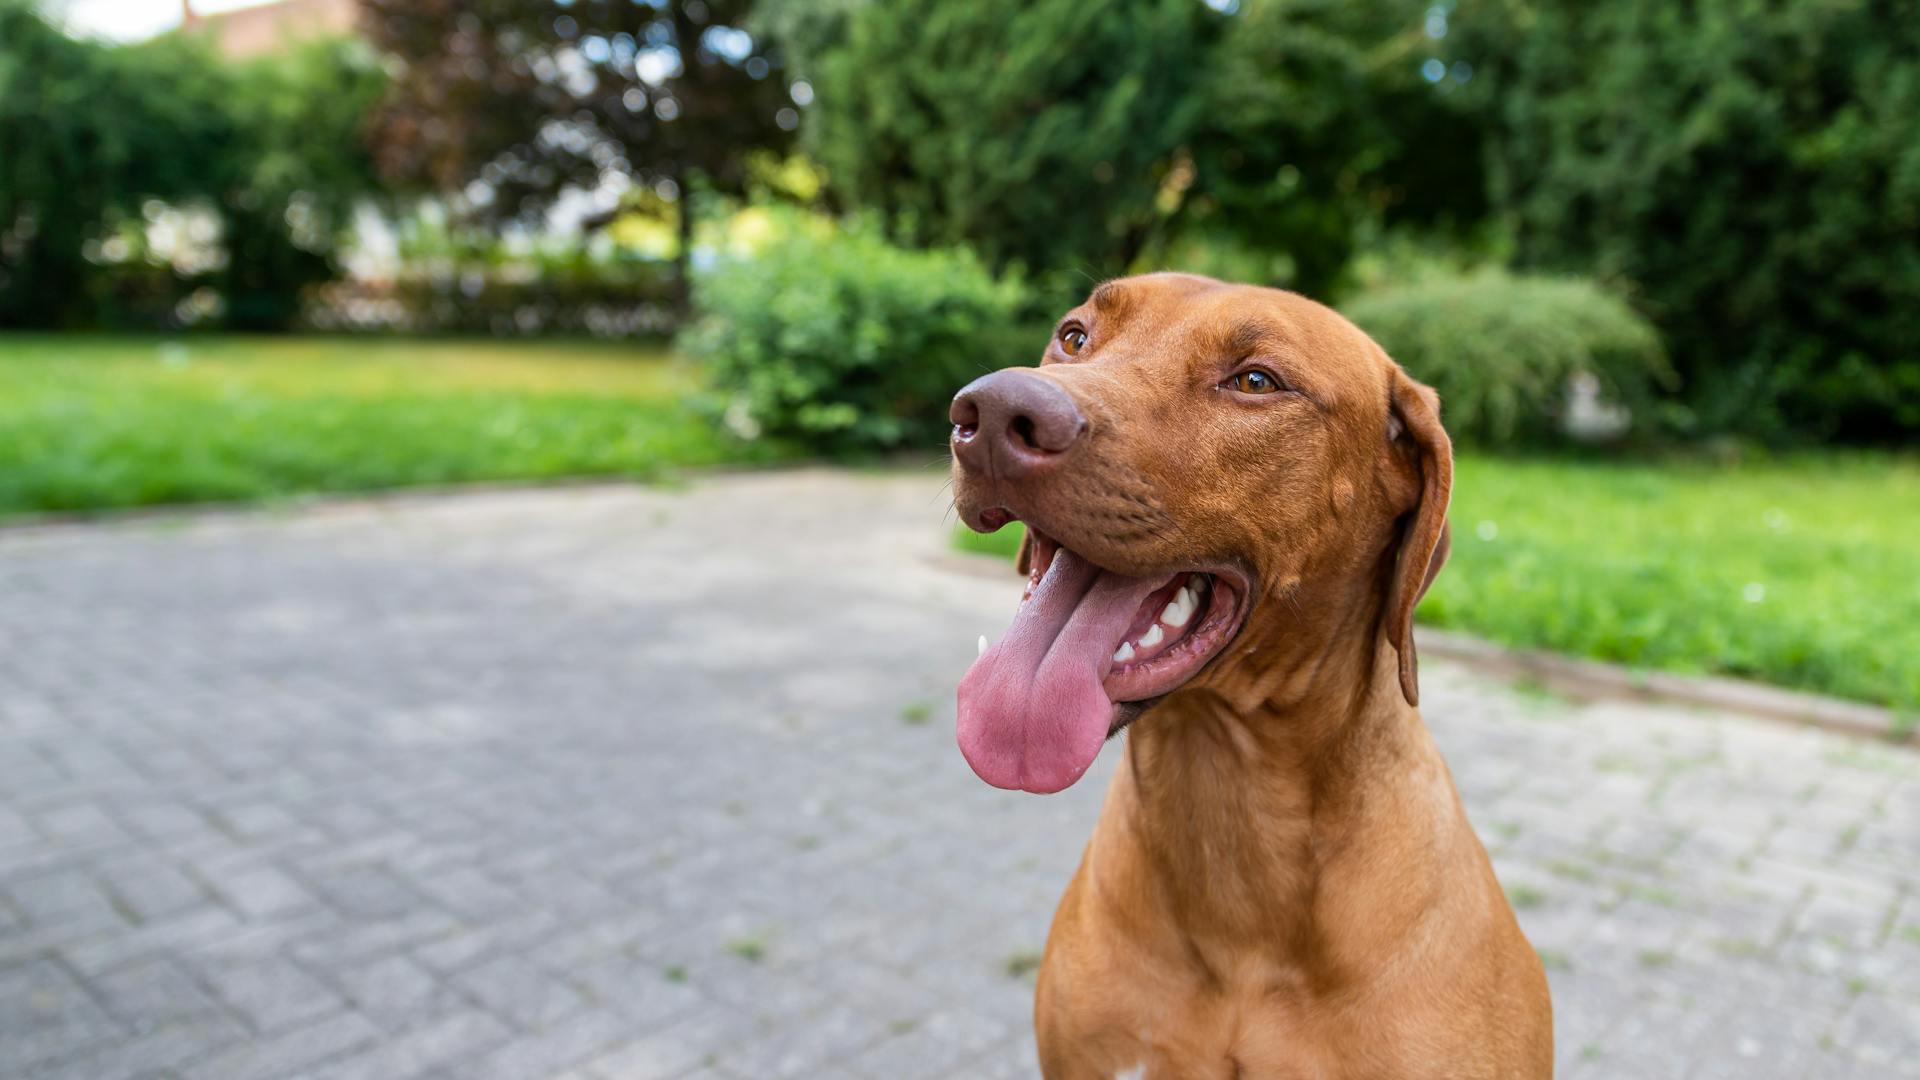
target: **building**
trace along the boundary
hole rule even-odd
[[[195,11],[190,0],[182,0],[182,32],[206,35],[221,54],[236,58],[254,57],[278,51],[290,45],[315,38],[352,33],[357,25],[358,11],[356,0],[275,0],[224,12],[202,15]]]

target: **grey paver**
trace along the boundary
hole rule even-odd
[[[305,1080],[411,1080],[447,1064],[471,1058],[500,1045],[512,1034],[503,1022],[491,1015],[475,1009],[435,1018],[376,1042],[363,1050],[333,1060],[302,1075]]]
[[[524,953],[495,959],[455,975],[449,981],[494,1012],[525,1028],[537,1030],[582,1010],[590,1003],[579,989],[543,970]]]
[[[206,966],[204,976],[226,1002],[258,1031],[268,1032],[288,1027],[299,1022],[339,1011],[344,1007],[344,999],[290,960],[275,957],[228,961],[217,961]]]
[[[297,1028],[251,1040],[209,1057],[188,1064],[180,1070],[196,1080],[250,1080],[254,1078],[281,1077],[377,1043],[381,1033],[364,1017],[351,1013],[340,1013]]]
[[[413,499],[196,519],[182,527],[129,524],[0,531],[0,966],[0,1076],[272,1079],[281,1076],[531,1080],[807,1076],[905,1080],[1033,1076],[1029,959],[1096,814],[1113,750],[1076,789],[1046,800],[993,791],[973,779],[951,744],[951,691],[979,636],[1004,628],[1019,585],[947,555],[937,470],[897,476],[802,472],[713,479],[680,492],[610,486]],[[1529,933],[1548,960],[1565,1078],[1906,1076],[1920,1057],[1920,761],[1911,752],[1711,712],[1520,695],[1454,666],[1423,666],[1424,711]]]
[[[53,961],[42,960],[0,971],[0,1056],[0,1074],[22,1074],[35,1065],[65,1057],[119,1034],[117,1026],[71,973]]]

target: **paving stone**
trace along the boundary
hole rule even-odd
[[[345,1006],[344,1000],[320,981],[290,961],[281,957],[230,962],[218,962],[205,968],[205,978],[229,1005],[259,1031],[270,1032],[340,1010]]]
[[[847,1069],[857,1075],[874,1078],[918,1076],[939,1077],[980,1056],[993,1046],[1017,1043],[1021,1035],[1000,1024],[963,1007],[949,1006],[909,1024],[894,1024],[899,1033],[846,1060]]]
[[[662,1080],[683,1075],[699,1067],[716,1065],[721,1051],[737,1043],[743,1036],[751,1033],[765,1039],[765,1033],[757,1033],[725,1010],[714,1009],[685,1017],[669,1026],[635,1040],[589,1063],[584,1070],[591,1076],[612,1080]]]
[[[125,833],[99,806],[91,802],[72,802],[45,809],[35,815],[41,832],[50,839],[69,844],[120,840],[125,838]],[[63,746],[60,748],[70,753],[73,747]]]
[[[578,988],[546,972],[524,954],[496,959],[451,976],[449,982],[498,1014],[525,1028],[539,1029],[586,1007],[590,1003]]]
[[[91,936],[84,941],[62,948],[62,956],[84,974],[91,975],[151,957],[175,954],[221,943],[243,927],[232,913],[219,908],[201,907],[134,927],[115,928],[113,933]]]
[[[361,919],[395,918],[421,908],[422,898],[384,866],[345,866],[309,871],[310,879],[323,896],[350,917]]]
[[[292,954],[301,962],[323,967],[356,964],[405,950],[432,946],[460,932],[461,924],[451,916],[432,910],[417,910],[394,918],[347,918],[337,928],[307,936],[292,947]]]
[[[526,1080],[553,1076],[600,1056],[632,1037],[634,1025],[626,1015],[604,1010],[597,1010],[576,1015],[558,1023],[541,1033],[518,1036],[495,1049],[460,1063],[457,1073],[467,1080]]]
[[[317,901],[311,891],[284,872],[271,866],[256,866],[227,873],[208,873],[207,878],[213,889],[237,911],[247,918],[258,919],[281,915],[314,905]]]
[[[23,1075],[34,1065],[72,1055],[96,1042],[117,1037],[120,1027],[105,1013],[69,971],[50,961],[43,960],[0,971],[0,1075]]]
[[[769,1078],[818,1076],[830,1073],[842,1060],[897,1032],[869,1011],[835,1003],[823,1009],[781,1019],[765,1036],[741,1042],[721,1051],[716,1064],[740,1075]]]
[[[203,983],[195,979],[175,960],[166,957],[142,961],[93,977],[91,986],[109,1013],[130,1027],[146,1030],[173,1023],[210,1020],[226,1015],[221,1004],[209,996]]]
[[[93,875],[75,869],[65,869],[10,882],[5,888],[12,902],[24,915],[27,922],[34,925],[81,924],[92,926],[122,925],[126,921]]]
[[[341,1013],[285,1032],[252,1040],[208,1058],[184,1066],[180,1071],[194,1080],[251,1080],[282,1077],[377,1042],[382,1034],[368,1020],[354,1013]]]
[[[986,789],[952,750],[951,690],[979,635],[1004,628],[1019,583],[951,569],[936,476],[804,471],[709,480],[683,492],[607,486],[339,504],[291,513],[212,515],[164,530],[140,523],[0,532],[0,912],[0,1077],[386,1080],[758,1080],[779,1075],[919,1080],[1034,1076],[1030,976],[1022,976],[1093,823],[1116,747],[1070,792],[1039,800]],[[1550,963],[1561,1077],[1903,1077],[1920,1054],[1920,759],[1909,752],[1711,712],[1539,698],[1433,661],[1422,671],[1424,711],[1532,940]]]
[[[245,1043],[252,1036],[239,1020],[228,1017],[212,1017],[183,1022],[161,1024],[125,1040],[95,1043],[76,1055],[33,1072],[32,1080],[153,1080],[157,1077],[176,1078],[183,1063],[204,1060]]]
[[[303,1074],[306,1080],[409,1080],[451,1063],[464,1061],[497,1046],[511,1035],[509,1029],[496,1018],[476,1009],[431,1020],[381,1040],[364,1050],[334,1060]]]
[[[110,861],[101,867],[101,874],[117,907],[131,915],[135,922],[145,922],[179,913],[207,902],[209,897],[201,886],[180,869],[160,859],[148,857]]]
[[[339,989],[351,1006],[390,1031],[408,1026],[423,1016],[443,1011],[448,1003],[466,1000],[407,956],[394,955],[360,965],[335,968],[325,973],[330,982]]]

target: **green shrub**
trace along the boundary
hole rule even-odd
[[[1592,283],[1578,279],[1516,276],[1493,270],[1465,276],[1439,279],[1363,295],[1346,304],[1344,312],[1415,376],[1440,392],[1447,429],[1457,441],[1482,445],[1550,442],[1565,437],[1571,383],[1588,375],[1596,381],[1601,407],[1624,407],[1634,429],[1663,427],[1672,407],[1659,399],[1660,390],[1671,388],[1674,379],[1655,330],[1623,302]]]
[[[302,290],[331,276],[352,207],[376,187],[360,121],[386,79],[376,58],[350,40],[320,40],[265,58],[229,62],[217,56],[199,35],[168,34],[137,44],[113,45],[67,36],[27,0],[0,0],[0,327],[178,325],[221,311],[228,326],[257,330],[284,329],[298,311]],[[213,214],[218,240],[183,246],[211,249],[219,258],[159,258],[146,244],[147,229],[175,210]],[[183,299],[201,311],[191,318],[180,312]]]
[[[946,404],[957,388],[977,375],[1038,353],[1044,334],[1019,355],[1010,355],[1007,342],[1021,295],[1016,282],[996,279],[964,250],[910,251],[891,245],[868,223],[838,229],[824,222],[781,214],[773,238],[751,254],[725,257],[695,276],[696,323],[682,336],[681,347],[705,363],[712,385],[726,397],[726,414],[731,427],[796,438],[828,452],[937,445],[947,429]]]
[[[1911,2],[1774,3],[1757,0],[1525,0],[1468,0],[1454,8],[1445,47],[1475,73],[1462,95],[1480,101],[1499,119],[1492,157],[1493,195],[1513,233],[1515,259],[1527,268],[1583,272],[1634,282],[1636,303],[1659,327],[1682,376],[1700,433],[1909,443],[1920,430],[1920,174],[1920,13]]]

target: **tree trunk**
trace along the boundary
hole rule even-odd
[[[677,164],[671,174],[679,193],[675,206],[677,240],[674,257],[675,267],[675,283],[674,296],[679,315],[683,318],[689,314],[691,306],[691,257],[694,239],[694,218],[688,179],[685,168]]]

